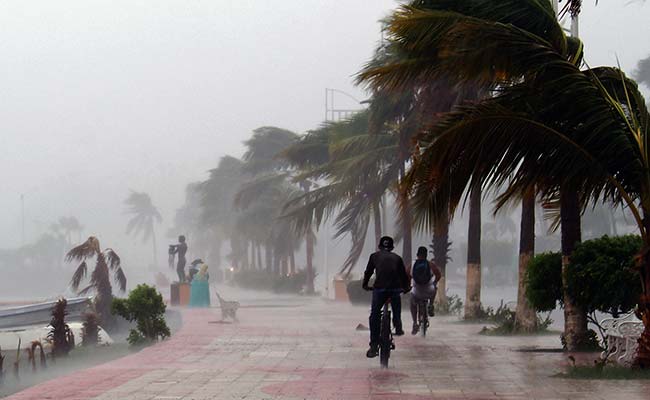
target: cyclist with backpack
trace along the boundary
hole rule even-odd
[[[428,299],[429,300],[428,313],[430,317],[434,317],[434,301],[437,291],[437,284],[442,275],[436,264],[431,261],[427,260],[428,251],[426,247],[420,246],[417,251],[417,258],[411,270],[407,271],[412,278],[411,301],[410,306],[413,322],[412,335],[416,335],[419,330],[419,325],[417,317],[417,302]]]

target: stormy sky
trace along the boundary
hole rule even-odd
[[[165,219],[165,228],[171,221],[175,210],[182,204],[185,184],[205,178],[223,154],[241,155],[244,141],[256,126],[274,125],[300,132],[316,127],[324,118],[324,88],[338,88],[362,100],[366,95],[353,85],[353,76],[370,56],[380,37],[379,20],[398,4],[393,0],[239,0],[74,1],[0,0],[0,170],[2,174],[0,204],[0,248],[21,245],[20,194],[25,195],[27,241],[33,240],[61,215],[76,215],[86,228],[85,234],[98,234],[107,245],[123,246],[128,253],[138,246],[123,234],[127,219],[122,202],[130,189],[149,192]],[[617,56],[623,69],[631,73],[637,61],[650,53],[650,3],[601,0],[597,7],[587,0],[579,29],[586,44],[587,62],[592,66],[617,63]],[[340,106],[356,106],[339,97]]]

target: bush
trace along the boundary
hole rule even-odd
[[[445,315],[455,315],[459,316],[463,309],[463,303],[459,296],[455,294],[450,296],[446,294],[446,304],[442,304],[438,301],[435,302],[435,309],[436,315],[444,316]]]
[[[248,289],[272,291],[278,293],[301,293],[306,283],[307,277],[306,271],[302,270],[288,276],[278,276],[277,274],[269,272],[265,270],[254,270],[250,269],[237,271],[233,276],[233,282],[236,286]]]
[[[112,303],[111,312],[121,316],[131,322],[136,321],[137,325],[137,329],[132,329],[127,340],[131,345],[135,345],[155,341],[166,338],[170,336],[170,331],[165,321],[164,316],[166,307],[161,294],[155,288],[145,284],[141,284],[131,291],[126,299],[114,299]]]
[[[63,355],[67,356],[70,350],[74,349],[74,336],[68,325],[65,321],[67,314],[67,300],[61,297],[54,306],[51,313],[52,317],[50,323],[50,330],[47,336],[48,340],[52,343],[52,356],[55,357]]]
[[[638,236],[627,235],[618,237],[604,237],[583,242],[575,248],[567,274],[567,292],[589,315],[597,311],[614,315],[631,310],[638,301],[641,289],[639,280],[633,269],[634,257],[638,252],[642,242]],[[561,255],[557,253],[544,253],[534,257],[528,267],[526,273],[527,297],[533,307],[539,311],[549,311],[555,308],[557,302],[563,304]]]
[[[527,297],[532,307],[538,311],[550,311],[555,309],[558,301],[562,303],[562,263],[561,254],[557,252],[548,252],[534,256],[526,270],[525,283],[527,287],[526,292]]]
[[[491,307],[484,309],[481,307],[482,319],[486,321],[491,322],[495,325],[493,328],[484,327],[479,334],[494,335],[511,335],[519,333],[517,332],[515,323],[516,317],[516,312],[511,310],[505,305],[502,300],[499,307],[495,310]],[[530,334],[545,332],[553,322],[549,315],[545,318],[541,318],[539,314],[536,315],[537,321],[536,329]]]
[[[301,270],[297,272],[288,276],[276,276],[273,281],[273,285],[272,290],[277,293],[302,293],[306,283],[307,279],[307,274],[305,270]]]
[[[89,312],[82,315],[83,320],[82,337],[82,346],[94,346],[98,344],[99,338],[99,316],[93,312]]]
[[[638,301],[641,291],[641,284],[637,274],[634,270],[634,257],[642,246],[641,237],[634,235],[614,237],[604,236],[598,239],[586,241],[577,247],[572,255],[571,260],[570,272],[567,276],[567,290],[578,304],[582,305],[589,314],[598,311],[616,316],[620,313],[624,313],[634,308]]]
[[[352,280],[347,283],[346,287],[349,299],[352,304],[359,305],[367,305],[371,304],[372,298],[372,292],[364,290],[362,286],[363,280],[362,279],[358,280]]]

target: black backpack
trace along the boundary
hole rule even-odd
[[[432,277],[432,273],[430,268],[429,263],[426,259],[421,259],[415,261],[412,271],[412,276],[415,283],[421,285],[428,284]]]

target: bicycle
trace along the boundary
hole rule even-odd
[[[391,326],[391,312],[388,306],[391,300],[389,297],[384,304],[382,309],[382,313],[380,329],[380,341],[379,346],[380,364],[383,368],[387,368],[391,350],[395,350],[395,346]]]
[[[425,338],[427,329],[429,326],[429,318],[427,309],[428,307],[429,299],[416,299],[417,309],[417,319],[419,326],[420,331]]]
[[[391,310],[388,308],[391,301],[391,297],[388,297],[383,305],[380,325],[379,348],[380,367],[387,368],[388,366],[388,361],[390,357],[390,352],[395,349],[392,330],[391,329]],[[368,287],[367,290],[372,291],[374,287]]]

